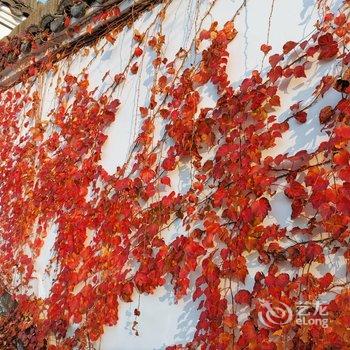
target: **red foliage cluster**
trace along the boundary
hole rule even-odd
[[[58,105],[47,123],[40,120],[40,97],[38,92],[30,95],[16,87],[2,93],[0,108],[0,231],[0,266],[9,287],[20,274],[22,286],[28,284],[32,277],[34,263],[52,223],[58,226],[55,248],[58,271],[49,297],[44,300],[15,293],[21,315],[29,315],[36,329],[35,340],[27,349],[38,348],[54,337],[50,350],[84,348],[101,337],[104,326],[118,323],[118,303],[131,301],[137,293],[153,293],[170,278],[178,299],[192,292],[201,312],[193,340],[189,344],[172,346],[168,349],[254,349],[258,350],[293,349],[347,349],[350,344],[350,294],[345,281],[341,283],[331,273],[317,274],[316,267],[325,267],[328,259],[341,255],[348,273],[350,265],[349,234],[350,210],[350,103],[345,85],[350,56],[345,49],[349,36],[347,18],[328,13],[311,38],[301,43],[287,42],[282,53],[269,56],[270,67],[266,79],[256,70],[235,89],[231,86],[226,70],[229,55],[227,47],[237,34],[231,21],[220,29],[216,23],[199,35],[196,44],[206,43],[200,63],[181,72],[176,71],[176,62],[186,58],[186,52],[180,51],[174,61],[170,62],[159,54],[165,38],[160,35],[145,43],[142,35],[135,37],[135,47],[129,70],[135,75],[138,70],[138,57],[143,55],[146,44],[156,52],[155,66],[164,68],[165,74],[155,81],[149,106],[140,108],[143,123],[130,159],[111,176],[100,165],[101,149],[107,138],[104,131],[117,117],[120,102],[105,95],[95,98],[86,74],[81,79],[67,74],[58,92]],[[304,67],[309,63],[330,60],[342,67],[341,77],[323,76],[315,91],[315,100],[320,99],[334,86],[340,102],[322,109],[320,116],[309,116],[299,104],[291,107],[292,116],[279,122],[273,112],[280,105],[279,88],[284,79],[303,79],[307,73]],[[300,325],[293,321],[269,326],[261,323],[262,300],[275,304],[281,301],[293,310],[298,302],[313,302],[329,291],[338,292],[328,306],[329,325]],[[289,129],[289,123],[305,123],[309,118],[318,118],[329,138],[310,154],[305,150],[295,154],[265,155]],[[265,220],[271,210],[270,202],[281,185],[291,204],[294,227],[290,232],[276,224],[267,224]],[[191,164],[194,174],[189,190],[179,194],[172,188],[171,177],[179,164]],[[202,87],[209,83],[215,87],[218,97],[214,108],[200,108]],[[182,223],[183,233],[170,242],[165,230],[177,221]],[[155,119],[159,115],[166,124],[164,134],[155,147]],[[253,275],[249,276],[248,259],[254,259],[261,269]],[[73,337],[67,337],[67,329],[73,323],[80,324]],[[238,317],[243,307],[248,314],[242,322]],[[119,84],[125,77],[123,72],[112,84]],[[32,121],[21,125],[23,113]],[[160,148],[166,149],[166,158],[161,156]],[[265,45],[262,49],[266,55],[271,49]],[[346,1],[342,12],[350,11]],[[194,289],[190,284],[195,276]]]

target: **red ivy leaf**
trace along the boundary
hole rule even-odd
[[[262,221],[267,215],[271,208],[269,201],[265,198],[262,198],[257,201],[254,202],[251,207],[252,212],[259,221]]]
[[[336,107],[338,110],[347,115],[350,115],[350,100],[345,99],[340,100]]]
[[[173,157],[169,157],[171,158],[167,158],[163,161],[162,165],[163,169],[168,171],[173,170],[174,170],[176,165],[175,162],[175,158]]]
[[[306,77],[305,72],[304,66],[302,65],[298,65],[300,66],[296,66],[293,71],[295,77],[298,78],[302,77]]]
[[[284,54],[287,54],[296,47],[296,45],[298,44],[293,41],[290,41],[286,42],[283,46],[283,50]]]
[[[115,113],[120,104],[120,101],[117,99],[116,99],[112,101],[106,106],[106,109],[108,112]]]
[[[140,57],[143,53],[143,50],[138,46],[136,49],[135,47],[134,54],[136,57]]]
[[[139,107],[140,112],[142,117],[146,117],[148,114],[148,108],[144,107]]]
[[[118,85],[124,80],[125,80],[125,78],[124,74],[120,73],[118,74],[116,74],[114,78],[114,80],[117,86]]]
[[[121,11],[119,7],[115,7],[112,12],[112,13],[114,16],[119,17],[121,15]]]
[[[269,62],[272,68],[276,66],[283,58],[283,55],[275,54],[269,57]]]
[[[266,55],[272,48],[271,46],[266,44],[262,44],[260,48],[261,51]]]
[[[318,280],[319,284],[322,289],[324,289],[328,288],[331,283],[332,283],[334,278],[332,274],[330,273],[326,273],[325,275]]]
[[[295,200],[294,199],[291,205],[292,211],[291,218],[294,219],[298,217],[300,217],[299,216],[303,210],[303,201],[299,199]]]
[[[320,49],[319,59],[321,60],[325,60],[330,59],[337,55],[338,51],[338,46],[337,42],[333,39],[333,37],[330,33],[326,33],[318,38],[318,42]]]
[[[334,163],[338,165],[345,165],[345,166],[349,165],[350,154],[345,150],[340,150],[339,152],[334,155]]]
[[[307,56],[313,57],[314,56],[317,51],[318,53],[319,47],[317,45],[316,46],[312,46],[308,48],[306,52]]]
[[[280,99],[281,98],[277,95],[273,95],[275,96],[272,96],[269,102],[270,105],[273,106],[281,106]]]
[[[324,124],[328,122],[334,115],[334,111],[332,107],[331,106],[327,106],[323,108],[322,108],[319,115],[319,120],[321,124]]]
[[[206,40],[210,39],[210,32],[207,30],[202,30],[200,33],[199,37],[200,41]]]
[[[350,182],[350,168],[345,168],[347,169],[341,169],[339,172],[339,176],[341,180],[348,182]]]
[[[283,75],[284,77],[288,78],[292,76],[294,71],[292,71],[294,70],[290,68],[286,68],[285,70],[284,68]]]
[[[231,314],[229,315],[225,315],[223,321],[223,323],[226,327],[233,328],[237,325],[238,319],[236,315],[235,314]]]
[[[143,182],[148,183],[155,177],[155,172],[151,169],[147,167],[143,169],[142,169],[140,173],[140,176],[143,181]]]
[[[350,139],[350,126],[345,125],[335,128],[335,133],[337,136],[345,139],[348,140]]]
[[[297,112],[294,116],[294,117],[298,122],[303,124],[304,123],[307,121],[307,113],[304,111],[301,111]]]
[[[306,197],[307,195],[307,193],[304,187],[298,182],[294,180],[289,183],[289,187],[285,189],[285,191],[284,192],[287,197],[291,199],[302,199]]]
[[[265,282],[268,287],[283,288],[289,283],[290,279],[289,275],[286,273],[281,273],[280,275],[276,276],[275,276],[271,274],[267,275],[265,279]]]
[[[324,21],[327,22],[331,21],[334,17],[334,14],[329,12],[327,13],[326,13],[324,17]]]
[[[64,21],[64,26],[67,27],[71,24],[71,18],[70,17],[66,17]]]
[[[246,290],[240,290],[235,296],[235,302],[239,304],[248,305],[251,303],[252,297],[250,292]]]
[[[323,247],[313,242],[310,242],[306,247],[305,251],[305,255],[307,259],[308,262],[315,260],[322,259],[323,255]]]
[[[277,67],[272,68],[268,74],[268,76],[270,79],[272,83],[276,82],[278,78],[282,77],[283,71],[283,70],[281,66],[277,66]]]
[[[171,181],[169,177],[165,176],[161,178],[161,183],[168,186],[171,186]]]
[[[130,70],[132,74],[136,74],[138,71],[138,63],[136,62],[131,66]]]
[[[341,14],[337,16],[334,20],[334,22],[337,26],[341,26],[345,24],[346,22],[346,15],[343,13],[341,13]]]
[[[247,340],[249,343],[249,341],[257,339],[257,333],[253,322],[249,320],[245,322],[241,328],[242,335],[239,340],[238,345],[241,340],[244,343],[242,344],[246,344]],[[244,348],[247,346],[243,346],[240,348]]]

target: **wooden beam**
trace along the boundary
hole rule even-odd
[[[27,3],[26,5],[24,1],[16,0],[1,0],[0,2],[7,5],[10,8],[11,12],[15,14],[16,15],[24,15],[28,16],[32,11],[33,10],[32,5],[33,1],[32,0],[28,1],[25,2]]]
[[[50,13],[53,14],[57,13],[57,11],[60,0],[49,0],[46,4],[40,3],[36,0],[30,0],[28,5],[31,9],[30,16],[26,19],[13,30],[10,35],[17,35],[22,32],[28,27],[34,24],[39,24],[43,16]]]

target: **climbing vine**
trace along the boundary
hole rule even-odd
[[[38,79],[29,78],[10,89],[1,92],[0,115],[0,267],[5,288],[16,300],[15,312],[0,322],[6,349],[20,342],[28,349],[90,349],[102,335],[104,326],[118,324],[118,304],[131,301],[143,293],[153,293],[170,280],[178,301],[190,293],[200,312],[193,340],[186,344],[171,346],[167,349],[348,349],[350,345],[349,238],[350,206],[350,119],[349,22],[349,1],[344,1],[339,13],[333,14],[319,1],[325,13],[312,35],[300,43],[288,41],[280,54],[269,55],[271,47],[267,42],[260,47],[270,64],[267,71],[255,71],[235,89],[230,82],[226,67],[229,59],[228,46],[238,36],[232,19],[221,27],[216,21],[208,28],[200,28],[189,50],[181,49],[172,61],[163,56],[163,48],[167,39],[160,28],[169,4],[165,2],[154,23],[159,22],[160,30],[157,35],[135,31],[131,57],[124,70],[113,77],[110,86],[100,94],[91,88],[87,70],[76,76],[67,73],[57,88],[57,106],[44,119],[41,113],[41,92],[35,87]],[[109,125],[118,120],[118,111],[123,102],[118,99],[118,89],[130,76],[138,74],[144,51],[153,50],[155,74],[148,106],[138,106],[142,124],[127,161],[110,175],[100,163]],[[272,322],[267,317],[266,301],[273,306],[283,304],[294,310],[299,302],[314,302],[327,293],[333,296],[327,306],[328,328],[321,324],[301,325],[296,322]],[[309,104],[298,103],[291,106],[290,115],[283,120],[276,113],[280,105],[281,85],[294,79],[305,80],[315,64],[333,64],[335,71],[320,78]],[[52,225],[57,227],[52,264],[56,264],[56,274],[49,297],[45,299],[27,295],[23,291],[33,277],[34,265]],[[289,130],[314,118],[318,119],[326,139],[314,150],[303,150],[293,154],[270,155]],[[293,229],[267,221],[273,198],[281,190],[290,202]],[[179,192],[173,184],[174,175],[181,164],[190,166],[192,175],[188,189]],[[320,273],[331,258],[341,257],[347,275],[341,279],[329,272]],[[339,100],[321,109],[319,116],[308,113],[311,106],[323,99],[331,90]],[[213,106],[206,107],[201,103],[203,86],[214,86],[217,97]],[[169,237],[168,230],[178,223],[183,231],[175,238]],[[198,61],[190,66],[184,64],[194,49]],[[260,270],[250,276],[248,263],[253,260]],[[137,317],[143,312],[141,307],[135,310],[134,332],[138,332]],[[106,39],[111,46],[115,42],[114,33],[109,33]],[[67,333],[72,324],[78,325],[72,336]],[[47,66],[36,68],[44,75]],[[249,286],[248,277],[254,280]]]

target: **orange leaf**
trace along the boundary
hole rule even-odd
[[[239,304],[245,304],[249,305],[251,302],[252,297],[250,292],[246,290],[240,290],[235,296],[235,302]]]
[[[114,44],[116,40],[111,34],[107,34],[105,37],[107,41],[111,43],[112,45]]]

